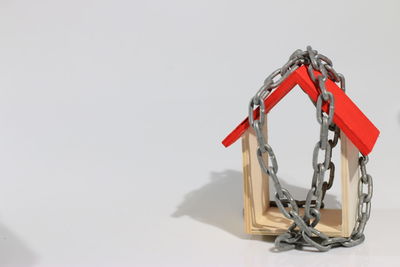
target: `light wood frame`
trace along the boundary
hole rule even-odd
[[[285,232],[292,222],[281,214],[278,208],[269,206],[269,178],[260,168],[256,153],[257,147],[257,140],[254,130],[249,128],[242,137],[243,172],[244,178],[244,218],[245,232],[249,234],[270,235],[278,235]],[[321,209],[321,220],[316,228],[331,237],[349,237],[355,224],[357,211],[358,187],[359,174],[358,163],[359,151],[342,132],[340,137],[341,151],[341,171],[342,209]],[[267,123],[265,123],[264,133],[267,133]],[[299,209],[302,215],[303,210]]]

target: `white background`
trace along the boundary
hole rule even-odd
[[[400,92],[399,87],[400,1],[184,1],[128,1],[116,0],[22,1],[2,0],[0,7],[0,266],[283,266],[339,264],[343,266],[378,265],[390,266],[399,261],[397,223],[399,219]],[[219,143],[246,115],[248,101],[268,74],[285,63],[291,53],[298,48],[304,49],[309,44],[332,59],[337,70],[346,76],[348,94],[382,132],[367,167],[374,178],[375,187],[371,220],[366,229],[367,242],[353,249],[340,248],[327,253],[312,253],[301,251],[272,253],[273,239],[246,236],[242,229],[242,190],[240,142],[227,149]],[[299,198],[310,184],[312,149],[319,135],[313,106],[298,88],[285,98],[270,114],[271,144],[275,149],[280,165],[280,175],[285,183],[298,189]],[[332,206],[338,199],[340,185],[337,181],[330,197]]]

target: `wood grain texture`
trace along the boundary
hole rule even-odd
[[[341,133],[341,172],[342,194],[342,206],[343,228],[343,236],[349,237],[355,225],[358,205],[358,183],[360,175],[358,165],[359,151],[354,145],[346,136],[344,133]]]

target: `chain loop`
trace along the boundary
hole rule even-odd
[[[335,106],[334,105],[334,98],[332,93],[330,92],[326,92],[328,102],[329,106],[328,108],[329,112],[327,116],[328,116],[328,124],[331,125],[333,121],[334,111]],[[317,120],[321,125],[322,123],[322,117],[327,113],[325,113],[322,111],[322,107],[323,101],[326,101],[323,96],[324,95],[320,94],[317,99],[316,107],[317,109]]]
[[[274,153],[271,146],[266,143],[264,143],[261,150],[260,146],[257,150],[257,157],[261,166],[265,166],[262,169],[267,171],[265,172],[269,172],[269,167],[267,167],[263,158],[263,153],[267,153],[272,163],[272,169],[274,173],[277,173],[278,169],[278,164]],[[263,152],[264,151],[266,152]]]
[[[283,197],[276,193],[275,196],[276,203],[278,207],[284,216],[289,219],[293,219],[294,218],[292,214],[292,211],[294,214],[298,214],[299,210],[299,209],[296,202],[292,196],[287,189],[283,188],[282,188],[281,192],[283,193]],[[289,207],[292,210],[288,211],[286,210],[282,202],[283,200],[287,200]]]
[[[358,187],[358,206],[356,223],[350,237],[330,238],[315,228],[319,222],[321,216],[320,209],[324,207],[323,200],[327,191],[332,187],[335,171],[335,165],[332,161],[332,150],[337,144],[340,137],[340,130],[333,121],[335,108],[335,100],[333,94],[327,90],[325,84],[328,79],[339,84],[340,88],[345,92],[345,77],[340,73],[336,72],[330,59],[308,46],[306,51],[298,49],[292,53],[287,63],[266,78],[263,85],[249,103],[249,125],[255,129],[258,144],[257,156],[261,169],[272,179],[275,189],[275,204],[285,217],[293,221],[287,232],[277,237],[275,241],[276,248],[280,250],[286,250],[301,246],[311,246],[320,251],[326,251],[331,248],[340,246],[349,247],[357,245],[363,242],[365,238],[363,233],[371,211],[371,201],[373,193],[373,185],[372,176],[367,173],[366,166],[369,157],[363,155],[359,159],[360,177]],[[314,170],[311,186],[305,201],[296,201],[287,189],[282,187],[277,175],[278,169],[278,163],[272,147],[267,143],[262,131],[265,120],[266,107],[264,102],[272,90],[278,86],[301,65],[306,65],[308,73],[311,79],[318,88],[320,92],[316,102],[316,108],[317,120],[320,125],[320,139],[316,144],[313,151],[312,165]],[[318,162],[319,152],[324,151],[323,162]],[[304,204],[304,215],[300,217],[299,208]],[[264,158],[264,154],[268,154],[268,158],[272,165],[270,167]],[[324,181],[325,173],[329,169],[329,181]],[[259,117],[255,118],[255,108],[259,108]],[[329,131],[334,132],[333,139],[328,139]],[[326,105],[328,113],[321,110]],[[318,237],[320,241],[312,238]],[[316,70],[319,74],[315,77]]]

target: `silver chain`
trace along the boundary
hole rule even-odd
[[[326,190],[332,186],[334,175],[335,166],[331,159],[333,148],[337,145],[340,133],[339,128],[332,122],[335,109],[335,100],[333,94],[326,90],[325,82],[329,79],[339,84],[340,88],[345,92],[345,79],[343,75],[336,72],[330,59],[308,46],[306,51],[297,49],[290,57],[287,63],[267,77],[262,86],[251,100],[249,106],[249,123],[255,131],[258,143],[257,156],[261,169],[272,179],[275,190],[275,202],[281,213],[293,222],[286,232],[278,236],[275,241],[276,247],[281,250],[292,249],[296,247],[311,246],[321,251],[326,251],[333,247],[342,246],[349,247],[357,245],[363,242],[365,238],[363,233],[371,211],[371,201],[373,190],[372,177],[367,173],[366,168],[368,157],[362,155],[359,159],[359,166],[361,173],[358,190],[358,213],[355,227],[349,237],[331,238],[316,228],[321,216],[320,210],[323,205],[323,200]],[[288,190],[282,187],[277,176],[278,166],[276,157],[272,148],[266,141],[262,131],[265,120],[265,112],[266,108],[264,102],[273,89],[277,87],[291,74],[302,65],[306,66],[310,77],[320,91],[316,104],[316,114],[317,120],[320,125],[320,138],[314,147],[312,163],[314,171],[311,186],[304,203],[304,214],[300,216],[298,203],[292,196]],[[253,118],[254,110],[258,106],[260,110],[258,119]],[[328,114],[321,109],[325,103],[328,107]],[[325,174],[329,169],[329,180],[324,182]],[[335,132],[333,138],[329,139],[329,131]],[[269,159],[270,165],[265,162],[266,155]],[[320,154],[323,154],[322,161],[318,161]],[[315,76],[313,71],[319,71],[319,75]],[[368,187],[365,194],[364,186]]]

